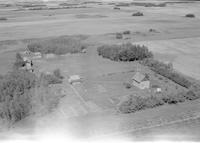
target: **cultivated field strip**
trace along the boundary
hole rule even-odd
[[[169,117],[169,119],[166,119],[148,120],[142,122],[136,123],[138,124],[132,123],[128,123],[129,126],[121,126],[123,127],[118,130],[120,131],[115,131],[111,133],[105,132],[102,135],[102,132],[98,132],[96,129],[92,134],[92,137],[88,138],[90,140],[94,140],[100,138],[98,139],[109,137],[107,138],[111,137],[126,134],[137,132],[145,130],[167,126],[179,123],[190,121],[200,120],[200,113],[198,112],[191,112],[189,113],[183,113],[174,117]]]

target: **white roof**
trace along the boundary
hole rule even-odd
[[[138,82],[142,82],[142,81],[145,77],[145,75],[139,72],[136,72],[134,76],[133,75],[132,80],[134,80]]]
[[[81,79],[79,75],[72,75],[68,78],[72,80],[77,80]]]
[[[35,52],[34,55],[41,55],[41,53],[39,52]]]

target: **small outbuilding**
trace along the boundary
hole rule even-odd
[[[38,59],[42,58],[42,54],[39,52],[35,52],[32,57],[32,59]]]
[[[152,88],[155,93],[161,93],[162,92],[162,88],[158,85],[152,85]]]
[[[81,82],[81,77],[78,75],[71,75],[68,80],[68,81],[70,84],[79,83]]]
[[[149,89],[150,85],[150,81],[147,76],[139,72],[136,72],[132,78],[132,85],[141,89]]]
[[[50,59],[55,58],[55,54],[51,53],[47,54],[45,56],[46,59]]]

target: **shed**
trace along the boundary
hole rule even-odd
[[[150,82],[146,75],[143,74],[139,72],[136,72],[132,78],[132,85],[133,85],[141,89],[145,89],[150,87]]]
[[[81,81],[81,77],[78,75],[71,75],[68,80],[69,83],[71,84],[76,83],[80,83]]]
[[[48,59],[55,58],[55,54],[51,53],[47,54],[46,53],[45,58]]]
[[[30,63],[31,61],[28,57],[24,56],[23,59],[24,62],[26,62]]]
[[[42,58],[42,54],[39,52],[35,52],[32,57],[32,59],[38,59]]]
[[[152,85],[152,88],[155,93],[161,93],[162,92],[162,88],[158,85]]]

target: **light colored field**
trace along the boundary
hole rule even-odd
[[[200,55],[200,48],[199,50],[200,38],[198,37],[196,38],[174,39],[168,40],[146,41],[142,42],[138,42],[138,44],[143,44],[149,47],[155,54],[156,58],[157,58],[162,61],[169,61],[173,63],[174,68],[183,73],[189,76],[193,77],[197,79],[200,79]]]
[[[31,38],[36,38],[43,37],[64,35],[83,34],[102,34],[119,31],[126,29],[140,30],[152,28],[161,29],[162,31],[166,31],[176,29],[180,32],[190,29],[199,29],[199,25],[198,12],[197,14],[197,18],[193,19],[190,19],[183,17],[185,15],[184,11],[186,7],[187,7],[188,11],[196,13],[198,11],[199,3],[195,3],[188,7],[184,5],[182,7],[178,6],[169,6],[162,8],[150,8],[140,7],[134,6],[126,8],[126,7],[119,11],[113,10],[113,6],[104,6],[92,8],[76,9],[53,10],[29,11],[4,11],[1,15],[9,18],[8,22],[1,22],[0,29],[0,40],[5,40]],[[83,18],[76,18],[75,15],[81,14],[85,14],[92,13],[96,15],[103,15],[108,17],[100,18]],[[145,16],[143,17],[132,17],[131,13],[137,10],[144,12]],[[198,31],[189,33],[193,35],[198,33]],[[53,16],[49,16],[50,13]]]

